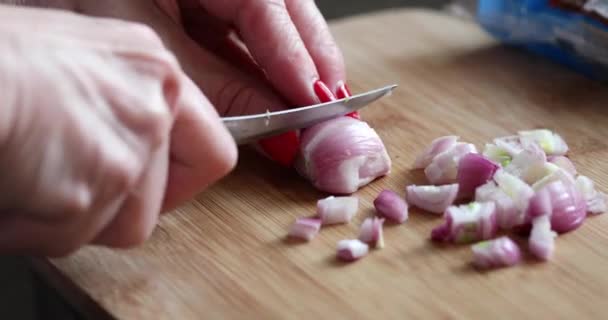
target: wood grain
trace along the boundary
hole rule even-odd
[[[331,27],[346,55],[351,89],[357,92],[392,83],[401,85],[393,95],[364,110],[361,114],[383,137],[394,162],[392,174],[359,191],[362,210],[352,224],[325,228],[309,245],[285,241],[286,232],[296,217],[314,214],[315,201],[323,196],[292,172],[284,170],[249,152],[242,153],[239,167],[230,177],[163,219],[151,240],[143,247],[125,252],[99,248],[86,248],[69,258],[51,261],[68,278],[114,316],[121,319],[318,319],[517,319],[543,319],[602,318],[608,297],[608,231],[608,216],[590,217],[578,231],[558,237],[555,261],[543,264],[528,261],[520,267],[485,273],[475,272],[468,264],[471,258],[469,247],[437,247],[428,242],[429,231],[441,221],[439,217],[412,210],[410,220],[402,225],[388,225],[385,233],[386,249],[373,251],[368,257],[354,264],[342,264],[335,260],[335,245],[341,239],[356,236],[359,223],[372,213],[372,201],[381,189],[390,188],[403,194],[406,184],[423,182],[421,173],[410,170],[417,153],[438,135],[455,134],[480,146],[491,138],[535,127],[555,128],[570,144],[572,158],[581,172],[596,180],[600,188],[608,191],[608,146],[608,92],[607,88],[534,56],[499,46],[472,24],[426,11],[392,11],[340,21]]]

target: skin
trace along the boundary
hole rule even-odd
[[[313,1],[289,0],[176,1],[172,0],[143,1],[40,0],[36,1],[0,1],[11,5],[0,5],[0,82],[3,92],[0,101],[0,253],[20,253],[64,257],[86,244],[125,248],[142,244],[154,230],[160,213],[169,211],[207,188],[230,172],[237,162],[237,147],[219,119],[220,115],[241,115],[318,102],[312,87],[314,81],[321,78],[334,92],[345,77],[342,57]]]

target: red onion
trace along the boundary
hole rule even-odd
[[[565,155],[568,151],[568,147],[567,145],[561,136],[549,130],[545,129],[539,129],[537,130],[519,131],[518,133],[520,140],[521,144],[525,147],[532,144],[537,144],[544,150],[546,154],[552,156],[561,155]]]
[[[529,201],[529,199],[533,196],[534,192],[532,188],[519,178],[508,173],[503,170],[498,170],[494,176],[494,181],[497,183],[498,187],[512,199],[519,213],[523,216],[527,208]]]
[[[580,175],[576,178],[576,186],[578,190],[583,196],[587,204],[587,211],[593,214],[600,214],[606,212],[608,209],[608,198],[605,193],[597,191],[595,188],[594,182],[586,176]]]
[[[432,231],[431,236],[432,240],[459,243],[467,243],[476,241],[489,239],[495,236],[497,231],[496,214],[496,208],[494,202],[473,202],[469,204],[457,206],[450,206],[446,211],[444,217],[445,219],[444,224],[439,226]]]
[[[477,243],[471,247],[473,254],[473,263],[476,267],[484,269],[492,268],[507,267],[513,266],[517,264],[521,261],[521,253],[519,248],[516,243],[506,236],[501,237],[493,240],[489,240]]]
[[[387,190],[383,190],[374,201],[374,206],[379,215],[394,221],[398,223],[404,223],[408,218],[408,205],[406,201],[393,191]]]
[[[497,223],[500,228],[504,230],[509,230],[520,222],[521,218],[514,201],[491,180],[487,183],[476,190],[475,201],[480,202],[486,202],[490,201],[495,203],[496,209]]]
[[[362,224],[360,228],[359,240],[366,243],[372,247],[384,248],[383,228],[383,224],[386,219],[374,217],[372,218],[366,218]]]
[[[413,185],[407,186],[406,192],[407,194],[407,200],[409,204],[424,210],[434,213],[441,214],[454,202],[458,193],[458,184],[450,184],[452,185],[436,186],[419,186]]]
[[[426,167],[431,163],[433,158],[439,154],[453,147],[457,142],[459,138],[458,136],[445,136],[436,139],[432,141],[429,147],[421,154],[416,158],[414,166],[415,169],[422,169]]]
[[[449,149],[434,157],[431,163],[426,167],[424,171],[427,178],[431,184],[447,184],[456,182],[458,165],[461,157],[469,153],[477,153],[476,147],[472,144],[466,143],[457,143]]]
[[[539,190],[551,183],[557,181],[561,181],[566,184],[571,185],[575,184],[575,178],[566,171],[551,163],[546,163],[545,167],[548,173],[544,177],[533,184],[532,187],[533,190]]]
[[[493,177],[494,173],[498,170],[499,166],[495,163],[489,160],[483,156],[475,153],[469,153],[462,157],[459,163],[457,178],[459,187],[458,198],[462,199],[464,198],[469,199],[474,196],[475,190],[480,186],[484,184]]]
[[[486,144],[483,153],[485,157],[499,164],[503,167],[506,167],[512,160],[512,156],[509,151],[494,144]]]
[[[289,237],[300,238],[307,241],[312,240],[318,233],[320,229],[322,224],[321,219],[309,218],[298,218],[291,228],[289,232]]]
[[[369,250],[369,246],[365,243],[357,239],[353,239],[351,240],[342,240],[338,242],[337,251],[337,255],[339,259],[346,261],[354,261],[368,254]]]
[[[330,196],[324,199],[318,200],[317,205],[317,214],[321,220],[323,225],[343,223],[348,223],[355,215],[358,209],[358,198],[354,197],[338,197]]]
[[[555,245],[555,238],[557,234],[551,230],[551,226],[550,217],[547,215],[542,215],[534,219],[532,223],[532,228],[528,243],[530,252],[539,259],[544,260],[549,260],[553,254]]]
[[[568,157],[564,156],[552,156],[548,158],[549,162],[564,170],[568,173],[573,176],[577,176],[577,172],[576,168],[572,162]]]
[[[549,216],[553,213],[552,197],[547,187],[535,192],[535,194],[530,200],[529,205],[527,211],[527,216],[532,219],[545,215]]]
[[[301,175],[310,180],[317,189],[334,194],[350,194],[374,180],[389,173],[391,166],[391,160],[382,141],[375,131],[364,122],[348,117],[340,117],[320,123],[304,131],[301,137],[301,155],[298,159],[296,166]]]
[[[544,152],[540,147],[535,144],[526,146],[521,152],[514,156],[510,164],[505,169],[505,171],[515,176],[520,178],[524,181],[529,184],[533,183],[540,179],[544,176],[544,168],[547,160]]]
[[[551,218],[551,225],[553,230],[559,233],[564,233],[578,228],[582,223],[586,216],[586,202],[583,196],[573,184],[566,184],[561,181],[556,181],[549,184],[544,187],[549,193],[551,198],[552,211]]]

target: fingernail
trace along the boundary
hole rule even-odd
[[[293,164],[299,151],[300,144],[299,137],[296,131],[291,131],[279,135],[263,139],[258,142],[264,153],[274,161],[285,167],[291,167]]]
[[[337,84],[338,90],[337,88],[336,97],[339,99],[341,99],[352,96],[351,95],[351,93],[348,87],[344,82],[340,80]]]
[[[322,103],[329,102],[335,100],[336,100],[335,97],[329,89],[325,83],[320,80],[318,80],[314,82],[313,86],[315,93],[319,99]]]

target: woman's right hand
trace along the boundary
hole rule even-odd
[[[115,247],[129,247],[143,242],[153,230],[161,210],[173,207],[228,173],[236,163],[236,146],[221,122],[214,108],[181,69],[176,60],[153,31],[144,25],[109,19],[88,18],[67,12],[0,6],[0,151],[0,252],[41,254],[51,256],[63,256],[90,242]]]

